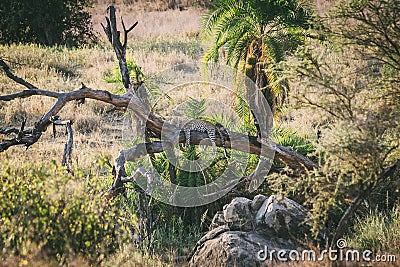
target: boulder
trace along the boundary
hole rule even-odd
[[[273,235],[289,239],[302,239],[310,232],[310,228],[307,224],[307,218],[308,212],[304,207],[292,200],[287,198],[282,198],[276,195],[272,195],[266,200],[264,202],[257,212],[254,218],[257,232],[265,234],[267,236]]]
[[[206,241],[196,248],[195,252],[192,256],[190,261],[189,266],[210,266],[214,267],[219,266],[268,266],[270,260],[263,260],[259,258],[264,257],[264,251],[267,246],[269,252],[273,249],[277,251],[282,250],[293,250],[297,249],[297,246],[285,240],[279,238],[267,239],[262,235],[253,232],[233,231],[224,231],[219,235]]]
[[[268,266],[276,259],[277,255],[271,252],[298,250],[305,248],[299,241],[310,235],[310,227],[307,226],[308,210],[292,200],[275,195],[268,197],[261,195],[256,195],[253,200],[241,197],[233,199],[229,204],[225,205],[222,211],[216,213],[210,226],[210,231],[202,238],[198,242],[194,249],[189,262],[189,266]]]

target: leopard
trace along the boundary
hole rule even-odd
[[[224,149],[224,154],[226,158],[230,157],[227,152],[225,141],[225,139],[221,131],[222,130],[226,132],[225,128],[220,124],[218,123],[214,125],[214,124],[206,120],[194,119],[195,120],[191,120],[184,125],[183,129],[185,134],[186,140],[185,146],[187,147],[190,143],[190,137],[191,131],[205,132],[210,140],[212,145],[213,152],[215,152],[216,142],[215,144],[216,137],[216,133],[217,131],[221,139],[222,146]]]

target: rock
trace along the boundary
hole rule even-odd
[[[263,236],[259,234],[251,232],[233,231],[227,231],[204,243],[196,249],[195,253],[193,254],[189,263],[189,266],[210,266],[214,267],[219,266],[241,266],[245,267],[250,266],[267,266],[269,261],[260,260],[259,257],[264,255],[265,247],[270,251],[274,248],[276,251],[283,250],[287,251],[298,249],[292,242],[276,238],[267,239]]]
[[[224,206],[223,213],[224,220],[227,225],[233,230],[240,230],[249,231],[253,229],[253,220],[252,216],[248,216],[251,214],[250,207],[252,201],[246,198],[239,197],[232,200],[230,204]]]
[[[282,198],[277,195],[273,195],[268,198],[262,195],[258,195],[252,200],[241,197],[233,199],[230,203],[224,206],[222,211],[216,213],[210,226],[210,231],[202,238],[198,241],[190,259],[189,266],[266,266],[271,264],[270,260],[260,258],[266,247],[268,251],[281,251],[297,250],[304,247],[297,240],[304,240],[305,236],[310,235],[310,229],[306,224],[308,213],[306,209],[299,204],[287,198]],[[276,259],[276,254],[271,259]]]
[[[256,195],[253,200],[251,204],[251,210],[255,213],[257,213],[259,209],[260,209],[264,202],[267,198],[266,196],[262,195]]]
[[[287,198],[282,198],[276,195],[273,195],[266,199],[256,214],[255,219],[256,231],[268,235],[274,235],[285,238],[302,238],[309,233],[310,229],[306,224],[308,211],[299,204]]]
[[[228,226],[224,225],[219,227],[218,227],[210,231],[199,240],[196,245],[199,246],[200,246],[207,241],[212,239],[214,238],[220,234],[230,230],[230,229]]]

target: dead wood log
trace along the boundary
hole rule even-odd
[[[21,137],[4,140],[0,143],[0,153],[12,146],[19,145],[31,146],[39,140],[42,134],[51,123],[51,118],[57,115],[62,108],[70,101],[86,98],[96,100],[107,103],[119,108],[130,108],[139,119],[146,122],[146,127],[153,133],[153,137],[161,138],[161,131],[166,132],[165,136],[174,137],[178,132],[179,136],[179,143],[185,143],[185,135],[179,128],[160,119],[154,114],[149,111],[139,98],[134,94],[116,95],[104,90],[94,90],[83,85],[82,88],[69,92],[56,92],[44,90],[35,87],[35,89],[25,90],[12,94],[0,96],[0,101],[10,101],[20,98],[25,98],[37,95],[55,98],[56,101],[52,108],[30,129],[22,131],[15,129],[2,129],[0,133],[6,134],[21,132]],[[319,166],[309,159],[290,148],[268,141],[275,153],[275,160],[301,172],[314,169]],[[260,142],[256,136],[250,136],[234,132],[229,132],[229,136],[225,136],[227,148],[231,148],[231,142],[235,142],[235,149],[241,151],[259,155],[262,154]],[[208,138],[207,133],[197,132],[194,131],[191,137],[191,144],[198,144],[204,139]],[[154,148],[155,154],[164,150],[165,146],[156,141],[154,144],[146,144],[146,149],[150,150]],[[216,141],[216,146],[222,147],[221,139],[217,136]],[[165,141],[172,143],[171,139]]]

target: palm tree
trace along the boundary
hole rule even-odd
[[[283,104],[288,92],[288,84],[286,80],[280,78],[274,68],[277,63],[283,60],[286,52],[295,49],[304,39],[305,30],[309,28],[312,15],[311,10],[307,4],[300,4],[295,0],[284,1],[280,0],[216,0],[203,22],[203,28],[206,34],[212,36],[213,46],[209,48],[205,56],[205,61],[218,61],[222,52],[226,64],[230,65],[242,71],[257,84],[262,91],[268,102],[273,113]]]

